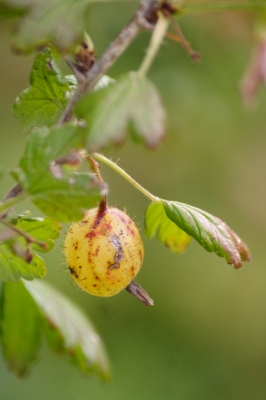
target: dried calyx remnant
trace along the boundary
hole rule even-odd
[[[138,229],[136,225],[129,216],[117,208],[107,206],[104,199],[100,204],[98,208],[91,209],[85,212],[83,220],[72,224],[66,236],[64,250],[66,260],[72,277],[77,284],[85,291],[93,295],[98,296],[107,297],[115,295],[125,288],[134,295],[146,305],[153,305],[153,301],[149,297],[145,291],[137,284],[132,282],[140,269],[142,264],[144,254],[143,243]]]

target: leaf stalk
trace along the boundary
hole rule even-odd
[[[151,200],[152,202],[156,202],[158,203],[162,201],[159,197],[155,196],[143,187],[125,171],[114,162],[103,155],[99,153],[93,153],[93,158],[95,158],[99,161],[103,163],[111,168],[126,180],[138,190],[145,196]]]
[[[156,56],[163,41],[167,31],[169,23],[169,19],[167,18],[160,12],[158,15],[158,20],[156,24],[155,28],[151,37],[150,43],[145,56],[142,62],[138,71],[138,76],[141,77],[146,75],[152,64],[154,59]]]

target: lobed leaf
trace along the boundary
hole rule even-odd
[[[54,243],[53,239],[57,239],[58,238],[61,227],[57,220],[53,219],[54,218],[46,217],[32,218],[26,213],[22,213],[16,217],[11,220],[12,224],[22,231],[26,233],[31,237],[45,244],[46,246],[45,248],[38,245],[39,244],[32,243],[31,246],[34,249],[42,252],[46,251],[50,251],[53,247]]]
[[[137,141],[144,142],[147,147],[154,148],[158,146],[162,140],[164,135],[164,125],[165,113],[156,88],[146,77],[139,77],[135,74],[131,73],[123,77],[115,83],[91,93],[86,94],[77,105],[75,111],[77,116],[86,121],[87,148],[89,152],[97,151],[105,147],[112,145],[120,144],[125,141],[127,131],[130,131],[132,137]]]
[[[10,370],[20,378],[29,372],[31,364],[36,360],[40,342],[40,333],[38,315],[38,311],[30,294],[26,291],[22,281],[17,283],[2,283],[2,289],[0,307],[0,324],[1,340],[3,352],[3,356]]]
[[[157,233],[157,238],[159,242],[164,244],[171,249],[174,253],[181,253],[186,250],[189,245],[191,241],[191,237],[181,229],[173,222],[168,218],[166,214],[162,203],[151,203],[147,209],[145,215],[145,233],[149,240]]]
[[[50,41],[62,52],[72,50],[75,45],[81,42],[86,23],[88,7],[92,2],[87,0],[23,0],[2,0],[0,7],[0,12],[9,6],[9,10],[24,10],[24,14],[17,25],[13,39],[13,47],[18,51],[26,53],[40,48],[47,45]]]
[[[41,242],[41,244],[35,243],[34,242],[30,243],[22,236],[11,230],[1,232],[1,240],[5,243],[0,244],[0,278],[5,281],[10,281],[14,282],[20,280],[22,276],[24,279],[31,280],[35,278],[42,278],[46,273],[46,268],[43,259],[36,254],[33,250],[37,250],[42,252],[49,251],[54,247],[54,240],[59,236],[60,224],[55,220],[49,217],[41,218],[30,218],[27,211],[12,219],[11,222],[17,229],[26,234],[32,239]]]
[[[0,277],[3,281],[16,282],[23,278],[27,280],[32,280],[35,278],[43,278],[46,273],[46,269],[44,261],[40,256],[33,252],[30,253],[30,258],[28,261],[26,257],[27,253],[23,250],[25,249],[25,244],[19,242],[17,247],[12,248],[12,245],[8,244],[0,244]],[[18,244],[16,242],[15,246]]]
[[[68,168],[64,168],[64,164],[56,164],[60,157],[70,153],[73,148],[80,148],[83,144],[83,130],[71,124],[60,127],[54,127],[50,130],[46,128],[43,128],[33,131],[29,139],[24,154],[20,160],[19,169],[12,174],[26,192],[30,195],[33,203],[47,215],[64,222],[82,219],[83,211],[96,205],[99,200],[106,194],[106,186],[98,181],[93,174],[77,174]]]
[[[216,217],[200,209],[181,203],[170,201],[162,200],[163,207],[168,218],[189,235],[193,237],[204,249],[210,252],[214,252],[219,256],[225,258],[227,262],[237,268],[241,267],[243,261],[250,261],[251,258],[249,250],[245,244],[228,225]]]
[[[95,373],[99,375],[106,380],[110,378],[110,369],[109,364],[102,341],[88,317],[75,305],[54,288],[46,283],[37,281],[23,283],[38,306],[39,311],[42,316],[42,324],[47,341],[53,351],[59,352],[64,354],[82,371],[88,374]]]
[[[50,49],[44,49],[35,57],[30,75],[30,87],[23,91],[16,99],[12,109],[15,116],[17,117],[24,132],[28,133],[32,128],[36,127],[49,126],[53,124],[59,110],[63,111],[65,107],[67,99],[67,93],[72,92],[68,82],[61,73],[56,63],[55,57]]]
[[[0,336],[4,357],[11,371],[20,377],[24,376],[29,370],[36,358],[40,343],[40,333],[42,329],[53,351],[64,353],[79,369],[87,374],[95,373],[106,380],[110,378],[110,368],[104,347],[98,334],[87,316],[69,300],[49,285],[39,281],[29,282],[20,281],[19,283],[3,283],[2,287],[0,307]]]
[[[88,11],[91,4],[103,0],[9,0],[1,0],[0,5],[0,17],[10,17],[18,15],[22,15],[15,28],[13,38],[13,47],[16,51],[28,53],[34,50],[38,50],[51,42],[55,45],[60,52],[72,51],[74,47],[82,41],[84,29],[86,30]]]

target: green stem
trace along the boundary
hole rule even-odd
[[[153,32],[150,43],[145,56],[138,71],[138,76],[140,77],[145,76],[150,68],[152,63],[158,52],[166,33],[169,23],[169,22],[168,18],[164,17],[162,13],[159,13],[159,17]]]
[[[101,154],[97,153],[93,153],[92,156],[99,161],[105,164],[111,168],[130,183],[131,184],[144,195],[152,201],[158,203],[162,201],[159,197],[155,196],[152,194],[138,183],[128,174],[120,167],[115,163]]]

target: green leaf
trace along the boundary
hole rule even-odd
[[[86,94],[77,105],[75,110],[78,117],[86,120],[87,144],[88,151],[93,152],[108,146],[123,143],[125,140],[128,129],[133,137],[136,141],[141,141],[145,143],[147,147],[154,148],[159,145],[164,135],[164,124],[165,114],[156,87],[145,77],[139,77],[135,74],[131,73],[123,77],[115,83],[95,92]]]
[[[27,10],[17,25],[13,39],[13,47],[18,51],[26,53],[44,46],[51,41],[60,51],[64,52],[70,50],[82,40],[84,30],[87,18],[87,12],[91,1],[85,0],[33,0],[3,0],[0,10],[5,6],[10,8]]]
[[[84,30],[86,30],[88,22],[88,14],[90,5],[99,2],[103,0],[0,0],[0,16],[11,16],[23,14],[15,27],[13,37],[13,47],[16,51],[27,53],[34,50],[38,50],[51,42],[57,47],[59,51],[65,53],[72,50],[78,44],[82,42]]]
[[[61,227],[57,220],[49,217],[30,218],[28,214],[22,213],[16,217],[11,220],[12,224],[22,231],[26,233],[31,237],[45,244],[46,246],[45,248],[38,245],[39,244],[32,243],[31,246],[34,249],[43,252],[49,251],[53,248],[54,244],[53,240],[58,238]]]
[[[227,262],[236,268],[240,268],[242,265],[242,261],[250,261],[250,253],[246,245],[225,223],[218,218],[200,209],[182,203],[170,201],[162,200],[165,212],[169,219],[188,234],[194,238],[204,249],[210,252],[214,252],[219,256],[225,258]]]
[[[25,255],[24,248],[25,245],[18,248],[16,246],[13,250],[11,244],[0,244],[0,278],[4,281],[16,282],[23,278],[29,280],[36,278],[43,278],[46,273],[46,268],[43,259],[33,252],[30,255],[30,261],[25,260],[21,257]]]
[[[28,372],[33,361],[35,361],[40,343],[40,328],[44,331],[45,335],[52,350],[63,353],[82,371],[89,375],[94,373],[106,380],[110,378],[110,369],[108,359],[101,339],[87,316],[69,300],[49,285],[39,281],[29,282],[22,282],[16,283],[3,283],[2,287],[0,307],[0,337],[3,349],[3,355],[11,371],[20,377]]]
[[[14,114],[19,120],[22,130],[27,133],[34,127],[51,126],[54,122],[57,114],[59,110],[63,111],[65,107],[67,99],[67,95],[71,90],[67,81],[61,73],[57,65],[53,53],[48,49],[44,49],[36,56],[33,65],[30,76],[30,87],[23,91],[16,99],[12,109]]]
[[[59,352],[64,354],[82,371],[89,374],[96,373],[106,380],[110,378],[110,368],[103,344],[99,336],[88,317],[75,305],[54,288],[42,281],[35,281],[31,282],[24,282],[25,286],[35,301],[43,318],[43,327],[48,342],[53,351]]]
[[[38,350],[40,343],[40,331],[38,323],[38,311],[30,294],[25,289],[22,281],[18,283],[2,283],[2,288],[0,308],[1,321],[0,322],[1,340],[3,352],[3,356],[9,368],[16,376],[21,377],[28,373],[31,365],[36,359]]]
[[[188,235],[169,219],[165,213],[164,208],[162,203],[151,203],[147,209],[145,215],[145,230],[146,236],[150,239],[157,233],[157,238],[159,242],[164,244],[171,249],[174,253],[181,253],[186,250],[189,245],[191,241],[191,237]]]
[[[82,147],[83,141],[83,131],[79,128],[71,124],[60,127],[55,127],[50,130],[46,128],[42,128],[32,132],[17,171],[13,171],[13,176],[30,196],[34,204],[42,210],[47,215],[64,222],[82,219],[83,211],[96,205],[103,195],[107,195],[106,186],[98,181],[94,174],[78,174],[67,169],[57,162],[61,156],[65,156],[74,148],[78,148]]]
[[[0,18],[10,18],[20,16],[26,11],[22,9],[15,9],[11,6],[5,3],[8,3],[4,0],[0,0]]]
[[[5,281],[10,281],[14,282],[20,280],[21,277],[28,280],[34,279],[35,277],[42,278],[46,273],[45,262],[32,250],[37,250],[42,252],[49,251],[54,247],[54,240],[59,236],[60,224],[55,220],[49,217],[41,218],[30,218],[27,211],[12,219],[11,222],[15,227],[32,239],[41,242],[40,244],[34,242],[30,243],[25,237],[11,230],[2,232],[5,243],[0,244],[0,278]],[[12,236],[8,236],[11,232]]]

